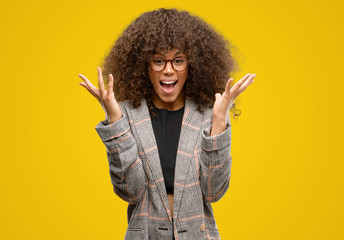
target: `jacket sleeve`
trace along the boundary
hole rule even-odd
[[[230,119],[228,119],[226,124],[226,128],[223,132],[218,135],[210,136],[211,130],[211,125],[206,126],[202,131],[201,143],[200,160],[200,182],[202,191],[205,198],[205,201],[209,203],[218,201],[226,192],[228,190],[230,181],[232,160],[230,150],[231,152],[231,128]]]
[[[127,117],[122,115],[122,118],[109,125],[107,120],[101,121],[95,128],[106,148],[109,167],[110,176],[114,191],[122,199],[130,203],[137,203],[142,200],[147,184],[147,179],[144,171],[142,162],[138,154],[137,144],[131,132]]]

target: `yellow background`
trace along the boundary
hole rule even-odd
[[[2,3],[0,10],[1,38],[1,155],[0,178],[1,193],[0,204],[0,239],[123,239],[127,225],[126,212],[127,204],[114,194],[111,185],[105,148],[94,128],[105,116],[100,105],[79,83],[78,73],[82,73],[97,85],[97,69],[120,33],[126,26],[143,12],[161,7],[174,7],[187,10],[209,22],[238,48],[235,54],[241,68],[234,77],[236,82],[248,72],[257,74],[255,81],[237,100],[237,107],[242,111],[238,119],[232,119],[232,172],[230,188],[224,197],[213,205],[216,219],[222,239],[343,239],[343,124],[343,6],[339,1],[294,1],[256,1],[252,0],[228,1],[111,1],[9,1]]]

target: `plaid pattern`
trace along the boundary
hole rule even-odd
[[[190,239],[220,239],[211,204],[219,200],[225,193],[229,187],[232,161],[230,152],[231,148],[231,130],[230,119],[227,120],[226,130],[220,134],[214,136],[210,136],[212,117],[212,108],[206,108],[203,114],[196,110],[197,106],[191,101],[185,99],[185,108],[177,153],[174,186],[174,193],[173,220],[169,206],[156,142],[146,101],[143,99],[140,107],[134,109],[127,100],[119,103],[123,114],[121,119],[109,125],[106,120],[100,122],[95,128],[106,147],[110,176],[114,191],[119,197],[128,202],[128,227],[125,236],[125,240],[172,239],[174,233],[175,240]]]

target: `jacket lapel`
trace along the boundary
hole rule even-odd
[[[171,215],[166,192],[165,184],[155,137],[147,104],[145,99],[143,99],[140,107],[131,109],[131,115],[133,120],[133,124],[136,128],[137,134],[144,152],[139,154],[145,154],[150,169],[152,173],[151,177],[156,184],[161,198],[164,203],[167,212],[172,222]],[[202,116],[197,110],[197,105],[191,101],[186,99],[185,102],[185,106],[177,153],[175,169],[175,182],[184,185],[189,171],[190,164],[192,160],[197,139],[202,123]],[[184,188],[174,186],[174,215],[177,216]]]
[[[149,177],[156,183],[161,198],[171,221],[171,214],[168,202],[166,189],[161,166],[160,161],[159,154],[155,137],[148,108],[147,103],[144,98],[141,102],[141,106],[137,108],[131,110],[131,115],[133,120],[133,124],[135,125],[137,133],[139,139],[144,152],[139,154],[143,154],[146,156],[148,164],[152,174],[153,175]]]
[[[193,157],[196,143],[202,124],[203,117],[201,113],[197,111],[197,105],[191,101],[186,99],[185,102],[185,110],[183,118],[181,131],[178,146],[175,171],[174,197],[174,206],[173,208],[174,212],[174,216],[177,217],[182,197],[186,179],[189,174],[189,170]],[[177,183],[180,186],[176,186]]]

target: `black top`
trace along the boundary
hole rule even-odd
[[[156,117],[151,116],[152,124],[158,149],[160,161],[165,183],[167,193],[173,194],[174,181],[175,165],[179,139],[181,127],[182,120],[184,112],[184,107],[174,111],[169,110],[165,109],[159,109],[153,104],[156,113]]]

